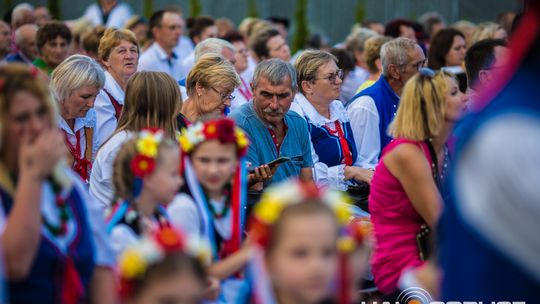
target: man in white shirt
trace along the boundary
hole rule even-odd
[[[89,20],[95,26],[100,25],[104,25],[109,28],[123,28],[125,23],[133,14],[131,7],[126,3],[122,3],[115,0],[101,0],[96,3],[92,4],[87,8],[83,17]]]
[[[182,34],[183,20],[180,12],[174,9],[158,10],[151,16],[150,23],[150,30],[154,39],[154,43],[144,52],[140,58],[138,69],[140,71],[159,71],[167,73],[177,81],[183,78],[181,60],[173,50],[177,45]]]
[[[379,80],[372,86],[358,93],[347,105],[347,110],[355,141],[360,147],[359,156],[362,161],[361,168],[373,168],[377,163],[381,151],[391,139],[387,134],[387,128],[396,114],[399,103],[399,99],[406,82],[422,68],[426,60],[423,52],[419,45],[407,38],[397,38],[384,44],[381,49],[381,59],[383,72]]]
[[[236,64],[236,50],[234,46],[229,42],[225,40],[218,38],[209,38],[199,43],[195,48],[194,53],[194,59],[196,63],[199,59],[199,58],[206,54],[215,54],[221,56],[225,59],[229,61],[234,65]],[[187,98],[187,93],[185,85],[186,83],[186,78],[182,78],[179,82],[182,98]]]

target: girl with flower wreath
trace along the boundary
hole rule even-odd
[[[112,246],[119,255],[129,245],[137,242],[142,236],[160,228],[170,226],[167,213],[163,206],[172,201],[183,182],[180,173],[180,155],[178,145],[175,141],[165,136],[164,131],[159,129],[144,129],[133,138],[123,144],[114,161],[113,182],[116,194],[121,199],[113,206],[108,218],[107,232],[111,235]]]
[[[201,262],[201,258],[206,253],[203,247],[189,239],[182,233],[169,227],[164,227],[145,237],[127,248],[118,259],[119,283],[119,294],[124,304],[170,303],[202,303],[204,289],[207,276],[204,266]]]
[[[162,129],[165,136],[174,140],[178,132],[176,117],[182,107],[180,90],[176,81],[166,73],[162,72],[141,71],[134,74],[128,81],[125,100],[116,130],[112,134],[99,149],[96,155],[91,174],[89,188],[90,194],[104,211],[115,199],[112,179],[114,158],[122,145],[143,129],[153,127]]]
[[[291,180],[274,185],[267,189],[260,201],[254,208],[250,221],[249,234],[251,241],[250,261],[246,271],[250,287],[251,301],[256,304],[299,304],[332,303],[349,304],[358,299],[358,283],[368,263],[364,243],[365,236],[369,230],[364,220],[354,220],[351,215],[350,199],[341,192],[319,189],[312,183]]]
[[[244,211],[246,180],[247,173],[244,158],[249,142],[244,132],[237,128],[232,120],[225,118],[218,118],[195,123],[182,132],[179,140],[182,151],[185,153],[184,164],[186,183],[186,193],[181,193],[168,207],[168,212],[174,225],[189,234],[197,236],[202,242],[207,243],[212,250],[211,261],[207,261],[209,274],[214,277],[222,280],[222,293],[219,300],[228,303],[237,303],[236,298],[241,291],[244,282],[240,279],[238,274],[246,264],[248,256],[247,246],[242,246],[242,237],[244,221]]]
[[[115,303],[114,275],[111,269],[115,262],[115,257],[104,228],[103,214],[90,200],[85,186],[78,175],[61,162],[66,153],[63,135],[55,127],[55,109],[50,99],[50,93],[44,81],[38,78],[38,71],[22,65],[12,64],[0,68],[0,235],[5,274],[8,284],[9,299],[5,302],[30,304],[37,303]]]

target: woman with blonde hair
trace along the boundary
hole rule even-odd
[[[506,31],[502,26],[496,23],[492,22],[485,22],[479,24],[473,33],[472,38],[471,45],[481,40],[488,39],[500,39],[507,40],[508,33]]]
[[[451,74],[443,71],[436,73],[432,69],[422,68],[418,74],[409,80],[405,86],[395,120],[390,126],[390,134],[394,139],[384,149],[372,180],[369,204],[375,239],[377,244],[372,261],[372,270],[376,285],[382,293],[388,294],[398,290],[398,281],[403,271],[417,267],[423,264],[429,253],[429,245],[426,241],[429,236],[429,229],[433,228],[437,222],[442,208],[443,182],[449,162],[448,150],[446,144],[455,123],[462,115],[467,97],[459,91],[457,82]]]
[[[140,51],[138,41],[135,36],[130,30],[120,29],[107,29],[100,41],[98,52],[99,60],[106,70],[105,75],[106,78],[104,86],[97,97],[95,105],[97,126],[96,127],[97,143],[95,149],[96,151],[109,137],[114,132],[124,104],[126,86],[129,79],[137,70]]]
[[[93,109],[95,99],[99,91],[103,87],[105,80],[105,75],[100,65],[90,57],[81,55],[72,55],[61,63],[52,73],[50,84],[51,90],[57,102],[60,116],[58,119],[58,124],[65,136],[66,143],[70,152],[69,163],[73,170],[79,174],[86,183],[89,179],[96,143],[96,138],[94,130],[96,124],[95,113]]]
[[[382,73],[382,65],[380,57],[380,51],[383,44],[393,39],[388,36],[382,36],[378,35],[367,39],[364,44],[364,52],[363,54],[365,62],[369,72],[369,76],[360,86],[357,90],[356,94],[374,84],[380,77]]]
[[[115,303],[114,276],[111,270],[116,261],[106,235],[102,213],[90,204],[87,189],[75,172],[62,163],[66,150],[62,133],[56,127],[55,109],[48,88],[36,69],[20,64],[12,64],[0,67],[0,233],[4,274],[8,283],[9,298],[3,299],[10,303],[85,303],[91,298],[95,303]]]
[[[209,115],[226,115],[229,108],[234,97],[231,95],[236,87],[240,85],[240,79],[233,65],[227,60],[216,54],[206,54],[201,56],[189,73],[186,79],[186,88],[188,97],[184,102],[182,113],[188,120],[194,122],[202,116]]]
[[[132,138],[133,134],[145,128],[162,128],[165,136],[172,139],[176,139],[177,127],[176,117],[182,107],[179,87],[176,81],[165,72],[138,72],[131,77],[127,85],[125,103],[116,129],[112,135],[102,146],[97,153],[90,181],[90,194],[94,197],[101,207],[108,207],[114,199],[114,192],[112,180],[113,162],[118,151],[122,144]]]

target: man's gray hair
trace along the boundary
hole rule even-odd
[[[15,32],[15,42],[16,46],[20,48],[23,41],[25,37],[24,38],[23,32],[26,31],[32,30],[34,31],[34,35],[37,35],[38,27],[37,25],[33,24],[25,24],[18,28]]]
[[[364,52],[364,45],[365,41],[372,37],[377,36],[377,32],[367,28],[358,27],[360,28],[354,28],[351,34],[347,37],[345,41],[345,48],[351,52],[357,51]]]
[[[390,63],[398,66],[402,66],[407,64],[409,60],[408,52],[415,49],[418,45],[412,40],[407,38],[399,37],[383,44],[381,48],[380,55],[383,72],[383,75],[388,75]]]
[[[19,4],[15,6],[11,14],[12,25],[17,25],[17,24],[23,16],[22,14],[27,11],[34,12],[34,7],[30,4],[25,2]]]
[[[291,89],[294,93],[297,87],[296,77],[296,72],[293,66],[288,62],[275,58],[262,61],[257,65],[253,75],[252,85],[254,89],[258,86],[260,79],[264,77],[273,85],[277,85],[282,84],[284,76],[288,76],[291,82]]]
[[[236,53],[235,47],[229,42],[225,40],[217,38],[208,38],[198,44],[195,49],[195,62],[197,62],[200,57],[206,54],[214,54],[222,56],[222,52],[224,48],[228,48],[231,52]]]

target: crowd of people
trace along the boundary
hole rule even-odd
[[[456,266],[458,255],[469,268],[472,262],[449,245],[467,241],[468,235],[457,241],[449,226],[458,216],[445,213],[445,205],[461,200],[456,157],[464,152],[454,127],[484,99],[486,89],[499,81],[512,67],[508,44],[520,23],[537,26],[526,14],[504,13],[494,22],[475,24],[463,20],[449,26],[438,13],[426,13],[418,20],[394,19],[385,24],[371,20],[355,25],[344,41],[331,46],[323,34],[312,35],[304,48],[292,55],[288,43],[289,21],[285,18],[245,18],[237,28],[229,19],[204,16],[186,19],[180,8],[170,7],[154,12],[149,20],[134,14],[128,3],[106,0],[91,5],[78,21],[54,21],[45,7],[23,3],[13,7],[9,22],[0,21],[0,249],[2,253],[2,303],[354,303],[406,302],[402,292],[419,287],[434,298],[466,300],[537,300],[540,266],[520,251],[513,256],[529,258],[527,265],[533,274],[508,266],[521,285],[501,293],[502,283],[482,285],[475,294],[468,278],[461,283],[451,274],[468,274]],[[513,298],[495,299],[485,293],[493,290]],[[484,266],[485,281],[503,279],[489,276],[491,268]],[[538,243],[529,238],[530,254]],[[505,219],[493,210],[491,219]]]

